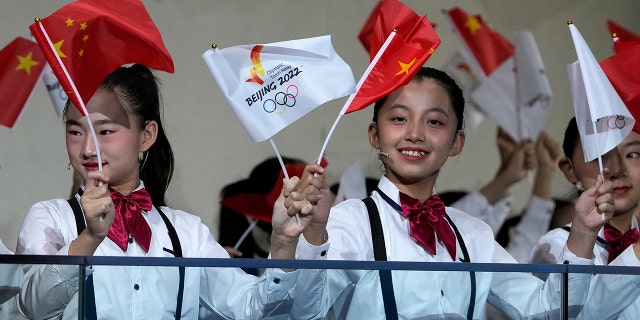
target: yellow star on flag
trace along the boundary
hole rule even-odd
[[[54,44],[54,48],[55,48],[57,53],[61,58],[65,58],[67,57],[65,53],[61,50],[62,44],[63,46],[64,39],[59,41],[55,43]]]
[[[416,58],[414,58],[411,62],[407,63],[402,63],[404,62],[398,61],[398,62],[401,68],[395,75],[397,75],[396,76],[401,74],[404,73],[408,74],[409,69],[413,66],[416,61]]]
[[[468,28],[471,33],[471,34],[475,34],[476,31],[482,28],[482,27],[478,19],[472,16],[470,16],[464,24],[465,27]]]
[[[31,69],[31,67],[35,66],[39,64],[39,62],[33,60],[32,57],[33,52],[29,52],[26,56],[15,55],[19,61],[19,65],[16,67],[15,71],[21,70],[25,70],[26,73],[30,75]]]
[[[82,22],[80,25],[80,30],[86,30],[87,26],[87,23],[86,22]]]
[[[74,20],[73,20],[70,18],[68,18],[65,22],[67,26],[68,27],[69,27],[73,26]]]

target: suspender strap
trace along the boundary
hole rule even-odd
[[[172,245],[174,252],[175,257],[183,257],[181,247],[177,233],[175,229],[166,216],[160,209],[159,207],[156,207],[165,224],[167,227],[170,239],[171,239]],[[179,268],[179,287],[177,297],[175,319],[177,320],[181,318],[181,314],[183,302],[184,289],[185,273],[185,267],[181,266]]]
[[[84,319],[91,320],[97,320],[97,316],[95,298],[95,294],[93,282],[93,275],[89,275],[85,281],[84,304]],[[74,196],[67,200],[72,209],[74,213],[75,221],[78,235],[87,227],[85,222],[84,215],[79,202],[75,196]],[[79,189],[77,194],[82,195],[82,189]],[[80,320],[82,317],[80,314],[79,316]]]
[[[460,244],[461,250],[463,254],[463,258],[460,259],[460,262],[471,263],[470,257],[467,249],[463,239],[457,227],[453,222],[447,214],[445,217],[454,231],[459,244]],[[467,319],[472,320],[475,306],[476,288],[476,279],[474,271],[470,271],[470,282],[471,286],[470,299],[467,315]]]
[[[374,255],[375,261],[387,261],[386,251],[384,239],[384,235],[379,215],[379,212],[375,203],[371,197],[363,199],[368,211],[372,237]],[[386,318],[387,319],[398,319],[398,315],[393,286],[391,270],[379,270],[379,275],[381,286]]]
[[[92,275],[88,276],[86,281],[85,304],[85,319],[90,320],[97,319],[94,288]],[[172,245],[174,257],[183,257],[181,246],[177,233],[175,229],[167,217],[157,205],[156,208],[167,228]],[[81,207],[76,197],[75,196],[67,200],[73,210],[77,229],[78,236],[86,227],[84,216]],[[175,319],[181,319],[181,315],[184,291],[185,271],[185,267],[179,267],[179,286],[177,298]],[[80,189],[77,194],[82,195],[82,190]]]

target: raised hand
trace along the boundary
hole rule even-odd
[[[604,181],[603,177],[599,176],[595,184],[583,192],[576,202],[575,207],[576,213],[573,220],[569,237],[567,241],[567,246],[575,255],[585,258],[592,258],[596,237],[600,229],[609,219],[614,214],[615,210],[614,198],[612,192],[614,184],[610,181]]]
[[[271,258],[292,259],[295,257],[295,249],[299,236],[313,222],[316,209],[315,207],[322,199],[327,198],[320,192],[324,189],[328,190],[328,186],[324,180],[313,175],[323,173],[325,170],[318,165],[313,164],[307,166],[304,171],[302,178],[294,177],[284,182],[281,194],[274,205],[274,210],[272,220],[273,228],[271,246]],[[297,213],[300,222],[299,224],[296,218]]]
[[[115,212],[113,203],[108,188],[108,179],[103,172],[97,171],[91,171],[87,174],[84,193],[80,199],[80,203],[84,213],[86,222],[86,228],[70,246],[69,250],[69,254],[76,255],[92,255],[106,236],[113,222]]]

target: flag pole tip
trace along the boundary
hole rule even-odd
[[[613,32],[615,33],[612,33],[612,38],[617,38],[617,33]]]
[[[573,21],[571,20],[567,20],[567,25],[569,25],[573,24]]]
[[[39,17],[35,17],[34,21],[37,23],[41,21],[41,20]]]
[[[212,43],[211,46],[212,49],[217,49],[218,45],[216,43]]]

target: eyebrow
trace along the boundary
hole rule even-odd
[[[100,119],[102,120],[97,120],[93,123],[94,125],[95,126],[109,124],[117,124],[117,122],[113,120],[109,119]],[[66,126],[70,126],[75,125],[80,126],[80,122],[76,120],[66,120]]]
[[[623,144],[623,147],[630,147],[640,145],[640,141],[638,140],[633,140]]]

